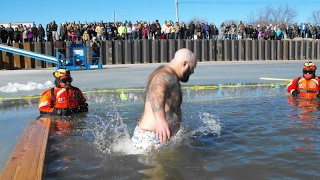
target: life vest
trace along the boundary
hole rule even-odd
[[[52,96],[55,101],[53,104],[54,104],[55,108],[57,108],[66,109],[64,108],[74,109],[78,108],[79,105],[78,100],[78,93],[76,90],[68,88],[52,88],[54,92],[54,97]],[[52,90],[51,91],[52,93]]]
[[[53,112],[54,109],[71,109],[69,110],[75,109],[75,110],[79,108],[79,99],[82,103],[82,101],[86,102],[80,97],[79,98],[79,93],[77,88],[57,88],[57,87],[48,90],[44,92],[40,98],[38,106],[39,106],[39,108],[40,112],[49,113]]]
[[[319,96],[320,87],[319,82],[318,80],[314,78],[309,80],[304,79],[306,78],[301,77],[297,82],[297,88],[300,93],[300,97],[303,98],[315,98]]]

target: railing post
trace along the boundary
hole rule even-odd
[[[169,62],[168,57],[168,50],[169,52],[168,44],[168,40],[166,39],[164,39],[160,41],[160,62],[163,63]]]
[[[34,45],[34,52],[37,52],[42,54],[42,43],[40,42],[35,42],[33,43]],[[43,68],[42,64],[43,62],[44,61],[36,60],[35,58],[35,68]]]
[[[31,59],[30,57],[24,57],[24,68],[30,69],[29,68],[31,69],[32,68]],[[29,50],[30,52],[31,48],[31,43],[29,42],[25,42],[27,43],[23,43],[23,47],[25,50]]]
[[[142,40],[142,49],[141,47],[142,53],[142,61],[137,63],[141,63],[145,64],[150,63],[151,57],[151,46],[152,40],[148,39],[144,39],[146,40]],[[137,48],[135,43],[134,47],[133,55],[134,53],[138,53],[141,51],[139,50],[134,49]],[[138,62],[133,62],[136,63]]]
[[[205,39],[202,39],[201,44],[201,56],[202,62],[210,61],[209,60],[209,40]]]
[[[133,64],[132,59],[132,40],[124,40],[124,64]]]
[[[159,63],[160,57],[160,51],[159,49],[160,45],[160,41],[162,40],[153,40],[152,43],[152,54],[151,63]]]

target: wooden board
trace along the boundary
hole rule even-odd
[[[0,180],[41,180],[42,178],[44,164],[47,144],[51,120],[52,122],[52,117],[47,117],[45,118],[33,119],[29,120],[29,121],[18,141],[12,153],[7,162],[1,175],[0,176]]]

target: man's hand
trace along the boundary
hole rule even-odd
[[[165,119],[163,120],[157,120],[156,127],[156,137],[161,143],[165,143],[169,141],[171,136],[171,134],[170,129],[168,123]]]
[[[298,97],[300,92],[296,89],[293,91],[292,92],[292,96],[294,97]]]
[[[54,115],[59,115],[63,116],[70,115],[72,113],[70,109],[57,109],[55,108],[53,112]]]
[[[86,103],[82,103],[84,104],[79,104],[79,109],[77,109],[81,112],[88,112],[88,104]]]

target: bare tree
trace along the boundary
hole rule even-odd
[[[247,13],[247,23],[250,24],[255,24],[256,19],[255,14],[254,10],[253,12],[252,10],[248,15]]]
[[[293,23],[295,19],[298,15],[297,11],[294,7],[290,7],[287,3],[287,5],[280,5],[279,7],[275,8],[271,6],[265,6],[264,8],[258,9],[255,13],[254,11],[250,12],[247,16],[248,20],[246,21],[252,24],[282,24],[280,23],[288,24]]]
[[[199,23],[203,22],[207,22],[208,21],[204,18],[194,17],[192,18],[188,21],[184,23],[186,24],[190,24],[192,20],[194,23],[201,22]]]
[[[285,24],[293,23],[295,19],[298,15],[297,10],[294,8],[292,8],[287,4],[282,10],[280,22],[282,21]]]
[[[318,11],[313,11],[311,14],[311,18],[314,24],[320,24],[320,10],[316,10]]]

